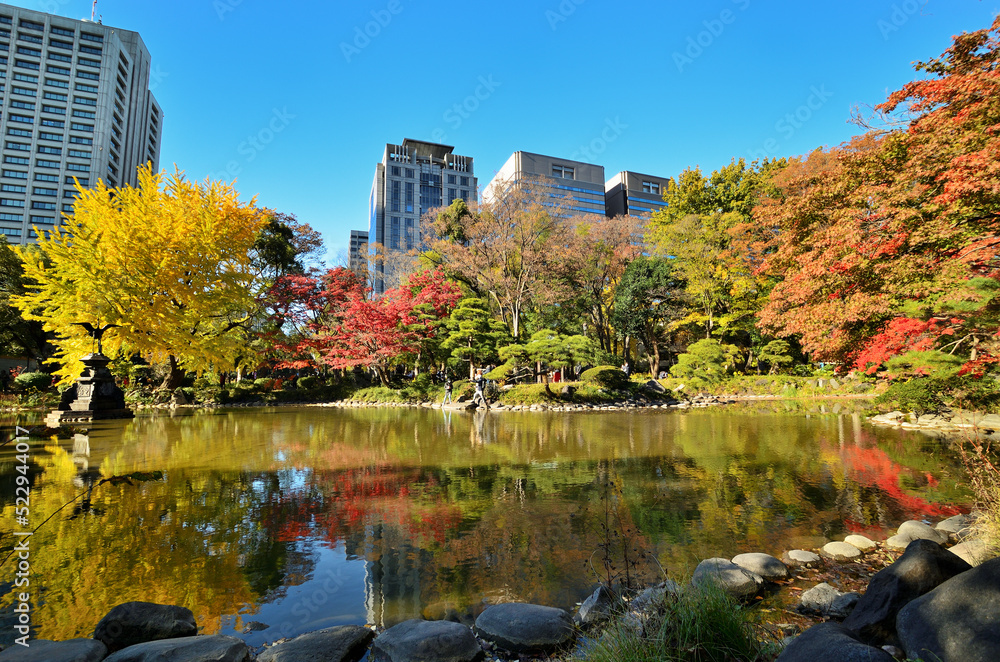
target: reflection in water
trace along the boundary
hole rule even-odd
[[[162,470],[163,480],[103,485],[55,517],[32,538],[33,637],[59,639],[87,635],[112,606],[131,599],[180,604],[193,610],[204,633],[238,633],[253,645],[340,623],[392,624],[408,618],[468,618],[487,601],[520,600],[570,607],[591,589],[605,568],[601,547],[610,521],[658,559],[633,568],[642,578],[654,578],[659,565],[679,576],[705,557],[813,546],[849,531],[878,531],[912,517],[944,517],[965,501],[957,459],[945,446],[916,434],[874,429],[836,404],[827,415],[784,414],[779,404],[777,413],[724,410],[587,413],[479,412],[391,409],[331,410],[314,408],[163,415],[102,423],[70,440],[32,441],[32,526],[107,476]],[[13,449],[0,449],[0,493],[4,494],[0,547],[11,550],[15,477]],[[1,568],[0,643],[10,643],[12,568]],[[242,635],[246,621],[265,621],[270,629]],[[621,570],[620,547],[613,547],[608,560]]]

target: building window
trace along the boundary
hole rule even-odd
[[[25,204],[23,200],[0,198],[0,206],[13,207],[24,207]]]
[[[73,51],[73,44],[68,42],[63,41],[54,39],[50,39],[50,46],[54,47]]]
[[[63,88],[69,88],[69,82],[60,81],[56,79],[46,78],[44,83],[48,86]]]
[[[55,223],[54,217],[44,216],[39,216],[31,215],[30,218],[30,222],[34,224],[47,224],[51,225]]]
[[[40,173],[36,173],[34,179],[37,181],[43,181],[47,182],[58,183],[58,176],[49,174]]]
[[[642,189],[644,193],[660,195],[660,187],[659,183],[646,181],[642,181]]]
[[[4,169],[0,174],[4,177],[20,179],[27,179],[27,172],[12,170]]]
[[[27,110],[35,110],[35,104],[33,103],[17,101],[12,101],[10,106],[17,108]]]
[[[0,187],[0,191],[6,192],[19,193],[26,193],[26,186],[22,185],[2,184]]]
[[[390,210],[394,212],[401,212],[401,190],[399,181],[393,181],[391,185]]]
[[[21,236],[22,232],[20,229],[10,228],[4,227],[0,229],[0,234],[3,234],[7,236]],[[21,220],[20,218],[16,219],[5,219],[1,218],[5,215],[0,214],[0,220]]]
[[[58,189],[38,187],[33,187],[32,191],[33,195],[37,195],[49,197],[57,197],[58,193]]]
[[[71,116],[92,119],[96,119],[96,114],[95,112],[79,110],[80,109],[74,109]]]
[[[391,176],[396,177],[402,176],[401,175],[401,168],[398,166],[391,166],[390,168],[390,172]]]
[[[413,182],[406,182],[406,186],[405,211],[408,213],[412,213],[414,210],[414,191],[415,191]]]
[[[72,185],[77,182],[83,187],[89,186],[89,178],[81,177],[77,177],[74,183],[74,177],[68,175],[65,179],[65,183]]]
[[[90,172],[90,166],[86,164],[82,164],[68,163],[66,167],[67,170],[86,172]],[[109,170],[110,170],[116,173],[117,171],[109,165]]]
[[[32,132],[20,129],[14,128],[8,128],[7,135],[12,135],[17,136],[26,137],[30,138],[32,136]]]
[[[42,140],[57,141],[61,142],[63,140],[63,136],[61,134],[57,134],[45,132],[39,132],[39,139]]]
[[[4,156],[4,163],[8,163],[22,165],[30,165],[30,159],[18,157],[8,156]]]
[[[405,176],[408,178],[412,179],[415,177],[415,173],[413,169],[409,168],[408,167],[405,171]]]
[[[37,94],[36,90],[17,86],[12,86],[12,93],[19,95],[35,97]]]
[[[457,182],[456,176],[451,174],[447,176],[447,180],[448,184],[456,184]]]
[[[99,75],[88,72],[82,71],[78,71],[76,75],[79,78],[94,80],[99,80]]]
[[[88,145],[93,145],[93,139],[89,138],[82,137],[76,136],[70,136],[69,141],[70,143]]]
[[[47,56],[49,60],[53,60],[63,62],[72,63],[72,57],[58,53],[53,52],[49,52],[48,56]]]
[[[65,108],[61,107],[54,106],[48,105],[43,105],[42,111],[47,113],[65,115]]]
[[[49,29],[52,33],[64,36],[75,37],[75,30],[72,30],[53,26]]]
[[[61,148],[51,147],[47,146],[39,145],[37,149],[38,153],[42,153],[56,155],[61,155],[62,153]]]
[[[92,152],[72,149],[67,152],[70,157],[84,158],[88,159],[92,158]]]
[[[43,94],[44,99],[64,102],[68,101],[68,95],[64,94],[57,93],[45,91]]]
[[[469,186],[469,177],[463,175],[460,179],[461,186],[465,187]]]
[[[552,165],[552,177],[558,178],[575,179],[575,169],[572,167],[556,165]]]
[[[30,151],[30,145],[8,141],[5,144],[5,148],[14,150],[23,151]]]
[[[56,161],[47,160],[41,159],[36,159],[36,167],[59,169],[60,167],[60,163]]]
[[[41,126],[56,128],[64,128],[65,124],[64,121],[58,120],[45,119],[43,118],[41,122]]]
[[[398,217],[391,217],[390,246],[390,248],[398,250],[400,246],[400,222]]]
[[[33,201],[31,205],[31,209],[39,209],[46,210],[55,211],[57,207],[56,203],[36,201]]]

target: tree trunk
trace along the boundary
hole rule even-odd
[[[182,385],[184,376],[184,371],[179,368],[176,358],[172,354],[168,356],[168,372],[163,381],[161,387],[171,392]]]

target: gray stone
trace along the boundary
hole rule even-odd
[[[788,567],[780,560],[770,555],[762,553],[746,553],[735,556],[732,560],[733,563],[758,575],[765,580],[769,581],[785,579],[789,574]]]
[[[898,550],[904,550],[912,540],[907,536],[893,535],[886,540],[886,546],[891,549]]]
[[[810,613],[817,613],[824,616],[834,616],[842,618],[848,614],[858,599],[858,593],[845,593],[824,582],[802,593],[799,611]]]
[[[650,391],[658,393],[665,393],[666,391],[665,387],[659,382],[655,380],[651,379],[644,384],[644,388]]]
[[[585,624],[590,624],[605,620],[611,616],[616,600],[616,595],[605,586],[601,584],[581,605],[575,619],[578,623]]]
[[[967,515],[959,514],[939,522],[934,528],[947,534],[956,534],[963,529],[969,526],[970,521]]]
[[[859,641],[851,631],[841,625],[834,623],[823,623],[812,627],[793,639],[777,658],[776,662],[895,662],[894,658],[883,650],[865,644]]]
[[[931,591],[907,604],[898,614],[896,624],[899,639],[908,657],[945,662],[994,662],[1000,658],[1000,559],[993,559],[950,579]]]
[[[861,556],[861,552],[857,547],[845,542],[830,542],[823,546],[821,552],[823,555],[838,561],[848,561],[856,559]]]
[[[794,567],[811,566],[820,562],[821,558],[817,553],[804,550],[789,550],[782,555],[782,561],[786,564]]]
[[[101,662],[108,654],[107,647],[101,642],[91,639],[78,638],[65,641],[35,640],[30,641],[28,647],[13,645],[0,653],[0,661],[5,662]]]
[[[919,539],[924,539],[931,540],[937,543],[942,544],[948,541],[947,533],[935,529],[923,522],[915,520],[910,520],[900,525],[896,535],[902,539],[907,538],[911,541]]]
[[[121,650],[105,658],[104,662],[249,662],[253,658],[249,647],[241,640],[235,637],[223,635],[211,635],[174,638],[137,644]]]
[[[981,539],[968,539],[950,548],[949,551],[953,554],[960,557],[972,566],[978,566],[984,561],[995,556],[991,553],[987,544]]]
[[[863,552],[876,548],[876,543],[863,535],[853,534],[847,536],[844,541],[845,542],[857,548]]]
[[[184,637],[191,637],[197,634],[197,626],[193,613],[188,608],[144,602],[128,602],[116,606],[102,618],[95,628],[93,638],[103,642],[108,648],[110,653],[136,644],[165,639]]]
[[[858,633],[860,638],[867,643],[887,643],[895,638],[895,617],[905,605],[949,579],[970,569],[970,565],[933,541],[920,539],[910,543],[903,554],[891,565],[875,574],[870,581],[865,593],[854,610],[843,624]]]
[[[574,632],[570,615],[562,609],[523,603],[504,603],[490,606],[477,618],[474,629],[477,634],[484,639],[492,642],[502,649],[515,653],[542,653],[555,651],[569,644],[574,638]]]
[[[733,563],[727,559],[721,558],[710,558],[699,563],[692,576],[691,583],[696,586],[702,586],[708,583],[714,583],[731,595],[738,598],[747,597],[756,594],[763,581],[760,576]]]
[[[470,629],[462,624],[444,621],[429,621],[414,619],[398,624],[381,633],[374,641],[369,658],[370,662],[476,662],[484,657],[484,652]]]
[[[994,414],[988,414],[981,419],[978,423],[978,427],[991,430],[1000,430],[1000,415]]]
[[[362,657],[374,636],[373,632],[362,626],[349,625],[331,627],[301,635],[287,642],[281,643],[266,649],[257,656],[257,662],[355,662]]]
[[[680,590],[679,586],[673,580],[668,580],[659,585],[652,587],[646,589],[635,598],[631,602],[629,606],[631,612],[643,612],[648,611],[657,607],[663,605],[668,595],[677,595]]]

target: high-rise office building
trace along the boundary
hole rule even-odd
[[[607,215],[611,217],[620,215],[649,216],[654,212],[663,208],[666,204],[662,198],[670,179],[626,171],[622,171],[609,180],[605,184]]]
[[[351,230],[350,237],[348,261],[348,268],[356,273],[361,274],[366,269],[367,259],[368,231]]]
[[[562,215],[567,216],[588,213],[606,215],[604,166],[520,151],[513,154],[485,188],[483,194],[484,203],[489,203],[504,187],[524,181],[532,181],[548,190],[550,200],[547,205],[561,208]]]
[[[370,197],[368,241],[372,244],[381,245],[386,252],[408,251],[422,246],[421,225],[422,215],[434,208],[445,206],[460,198],[468,202],[475,202],[478,196],[472,158],[454,154],[452,146],[404,138],[402,145],[386,144],[382,162],[377,164]],[[375,269],[374,284],[377,293],[387,288],[383,279],[385,265],[382,261],[373,260],[370,268]]]
[[[158,169],[163,114],[150,91],[150,55],[138,33],[87,21],[76,20],[0,4],[0,96],[2,100],[0,127],[2,138],[0,181],[0,231],[12,243],[27,243],[35,240],[35,230],[48,231],[60,222],[63,213],[70,213],[75,196],[74,177],[86,188],[102,179],[110,186],[137,185],[137,167],[147,163]]]

